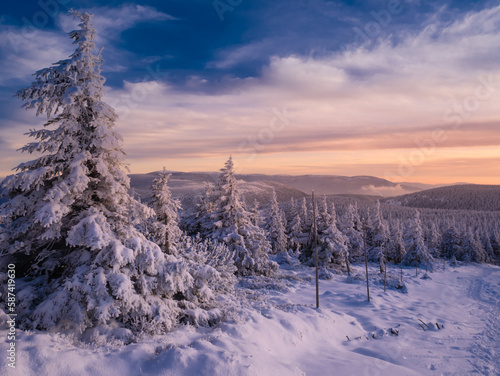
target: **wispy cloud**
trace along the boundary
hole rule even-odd
[[[293,171],[323,171],[319,161],[329,158],[328,173],[375,174],[396,165],[405,152],[418,149],[438,129],[446,134],[434,147],[437,151],[418,167],[433,174],[430,164],[444,160],[444,150],[464,153],[500,145],[498,138],[500,83],[500,5],[464,14],[448,13],[446,7],[437,10],[435,16],[409,28],[395,28],[395,35],[387,31],[366,45],[349,44],[344,48],[307,54],[275,48],[282,39],[273,33],[215,50],[210,61],[200,64],[206,69],[194,72],[187,79],[174,81],[175,72],[161,70],[164,62],[159,56],[138,56],[118,48],[122,32],[142,22],[177,22],[167,13],[149,7],[127,4],[117,8],[105,7],[96,8],[96,26],[102,36],[101,42],[112,51],[104,69],[115,72],[126,71],[132,65],[143,64],[146,83],[126,78],[121,86],[108,87],[106,100],[117,109],[121,117],[116,126],[125,139],[125,147],[133,171],[157,170],[163,166],[163,159],[170,159],[172,169],[216,169],[218,165],[205,167],[231,153],[244,160],[250,152],[243,146],[257,140],[261,131],[270,127],[274,108],[285,109],[292,119],[271,141],[259,144],[258,157],[245,165],[249,171],[279,172],[285,167]],[[51,31],[45,31],[40,40],[20,55],[12,57],[21,67],[0,75],[0,80],[22,72],[34,72],[32,60],[46,61],[50,56],[67,57],[69,45]],[[232,75],[230,70],[249,61],[260,61],[258,73],[250,77]],[[480,77],[489,81],[488,96],[474,102]],[[65,31],[70,28],[71,18],[60,16],[59,24]],[[146,66],[158,66],[158,74],[149,75]],[[338,8],[332,9],[329,18],[341,17]],[[36,58],[29,61],[30,48],[34,48]],[[461,116],[460,126],[456,126],[455,116]],[[495,158],[494,151],[481,158]],[[206,71],[219,73],[211,77]],[[452,115],[461,110],[463,115]]]
[[[118,7],[112,7],[108,6],[100,7],[93,7],[86,10],[94,14],[94,25],[98,31],[98,37],[104,40],[119,37],[120,33],[135,26],[136,24],[146,22],[160,22],[170,20],[174,20],[175,18],[152,7],[148,6],[143,6],[135,4],[124,4]],[[57,21],[62,30],[69,32],[75,28],[75,24],[71,17],[68,17],[64,14],[59,14]]]
[[[260,78],[240,81],[236,89],[226,93],[212,95],[180,92],[171,87],[164,86],[123,121],[123,131],[128,134],[137,120],[151,124],[151,139],[141,139],[152,151],[157,143],[159,153],[164,141],[154,141],[164,137],[179,147],[184,143],[192,145],[194,149],[180,147],[178,152],[198,154],[220,152],[226,154],[238,148],[239,143],[255,135],[270,122],[272,107],[287,107],[294,117],[294,122],[264,149],[263,153],[294,151],[402,149],[418,147],[418,141],[430,136],[435,129],[447,128],[446,140],[438,147],[497,145],[500,141],[495,136],[500,118],[497,105],[500,92],[500,68],[493,63],[500,50],[490,48],[495,45],[500,46],[500,6],[469,15],[446,25],[439,23],[429,25],[419,32],[408,36],[398,44],[382,41],[372,49],[360,47],[319,59],[295,56],[273,58]],[[443,112],[473,95],[478,82],[478,75],[490,73],[496,86],[494,96],[480,104],[459,129],[452,129],[443,119]],[[474,59],[474,69],[468,69]],[[134,140],[138,135],[134,134],[129,137]],[[130,84],[127,90],[134,90]]]
[[[43,30],[38,30],[28,34],[24,28],[7,25],[0,25],[0,64],[3,68],[0,72],[0,85],[7,85],[14,80],[24,79],[25,80],[36,71],[50,65],[56,61],[68,56],[74,49],[71,44],[65,36],[58,32]]]

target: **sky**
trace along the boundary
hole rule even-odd
[[[179,0],[139,2],[48,0],[3,3],[0,20],[0,176],[11,174],[14,167],[35,157],[16,150],[31,141],[24,133],[33,128],[41,128],[45,119],[21,108],[22,102],[12,94],[30,84],[36,71],[69,56],[75,49],[66,33],[76,28],[76,21],[67,15],[70,8],[93,13],[98,36],[96,45],[103,48],[104,63],[102,73],[107,78],[105,99],[120,115],[115,127],[123,137],[127,163],[132,173],[145,173],[165,168],[177,171],[217,171],[232,154],[239,173],[346,175],[372,175],[395,182],[500,184],[500,3],[496,1],[457,1],[391,0],[387,1],[267,0]]]

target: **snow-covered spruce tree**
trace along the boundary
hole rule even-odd
[[[440,252],[440,248],[441,238],[439,232],[435,223],[431,222],[428,228],[425,232],[424,237],[425,242],[429,250],[429,253],[434,257],[438,257]]]
[[[234,255],[234,261],[239,275],[270,275],[278,269],[278,265],[274,262],[269,260],[269,255],[271,247],[263,230],[252,223],[250,214],[243,208],[238,188],[238,184],[234,174],[234,166],[231,156],[221,170],[218,181],[208,201],[213,203],[211,211],[204,216],[201,226],[203,230],[199,233],[205,237],[214,239],[225,243]]]
[[[490,259],[498,261],[497,262],[497,264],[500,260],[500,233],[498,229],[500,225],[498,225],[493,228],[491,233],[490,236],[490,244],[492,248],[493,253],[491,254],[490,255]]]
[[[330,224],[325,233],[330,241],[329,246],[332,249],[333,261],[337,263],[343,264],[346,268],[348,274],[350,275],[350,260],[349,250],[347,245],[348,241],[347,237],[338,229],[337,222],[337,218],[335,206],[333,202],[331,203],[330,218]]]
[[[348,248],[349,256],[351,260],[361,261],[364,257],[363,240],[363,234],[361,222],[358,211],[357,206],[357,200],[354,205],[350,204],[348,205],[341,222],[342,224],[342,231],[345,235],[347,239],[347,244]]]
[[[385,247],[389,236],[386,224],[382,217],[379,200],[378,200],[375,208],[376,209],[370,212],[367,234],[368,257],[369,261],[375,261],[379,262],[380,269],[380,273],[384,273],[386,259],[385,254]]]
[[[297,204],[297,215],[299,215],[302,221],[302,232],[305,233],[309,234],[312,221],[312,218],[308,215],[308,211],[307,202],[305,197],[301,200],[300,204]]]
[[[251,206],[249,211],[252,224],[259,227],[262,225],[262,220],[261,215],[259,209],[260,205],[257,199],[254,199],[253,203]]]
[[[461,238],[455,229],[454,224],[443,233],[440,248],[442,257],[450,259],[454,259],[461,249],[461,242],[462,242]]]
[[[493,253],[493,249],[490,238],[489,237],[487,234],[483,234],[481,238],[481,241],[487,257],[487,261],[490,262],[492,261]]]
[[[316,232],[318,248],[318,257],[321,253],[321,248],[320,246],[321,242],[320,238],[322,233],[326,230],[331,219],[331,217],[329,216],[325,197],[323,196],[320,201],[315,199],[316,211],[315,209],[316,219]],[[311,227],[307,226],[309,231],[308,238],[308,242],[306,247],[302,249],[302,251],[299,257],[300,261],[306,265],[313,266],[315,261],[314,257],[315,253],[314,236],[314,218],[312,210],[310,215],[306,215],[311,223]],[[307,207],[305,204],[304,207],[307,213]],[[321,259],[319,258],[319,262],[321,265]]]
[[[310,231],[307,227],[306,223],[307,219],[307,207],[305,197],[299,203],[295,203],[294,209],[290,214],[292,218],[289,222],[289,226],[288,237],[289,241],[288,248],[298,257],[304,249],[308,247],[308,243],[310,238]]]
[[[461,247],[459,252],[455,255],[456,259],[460,261],[471,262],[475,262],[482,263],[487,261],[487,255],[483,245],[480,241],[476,233],[470,228],[469,228],[462,237]]]
[[[193,263],[197,273],[190,272],[194,275],[206,275],[205,279],[201,277],[197,283],[204,288],[209,287],[207,294],[212,290],[216,292],[231,293],[234,289],[236,267],[234,263],[234,253],[224,243],[211,239],[202,239],[200,236],[192,237],[183,236],[181,240],[185,258]],[[219,273],[215,273],[210,268],[206,270],[206,265],[213,268]]]
[[[421,221],[420,218],[420,212],[417,210],[414,217],[407,225],[404,231],[404,241],[406,252],[403,258],[403,265],[414,265],[417,269],[422,262],[429,270],[433,270],[433,258],[428,251],[424,241]]]
[[[288,235],[288,249],[290,249],[295,257],[298,257],[302,249],[306,247],[308,242],[309,237],[309,233],[302,232],[302,219],[299,214],[296,214],[291,221],[290,225],[290,229]]]
[[[388,258],[397,264],[402,262],[403,257],[406,252],[403,236],[403,230],[400,221],[396,219],[391,232],[392,234],[388,244]]]
[[[181,208],[180,201],[172,197],[172,194],[168,186],[168,181],[171,175],[166,172],[164,167],[158,178],[154,179],[153,184],[151,188],[152,192],[152,198],[150,202],[150,206],[154,211],[156,215],[155,220],[150,227],[149,233],[153,241],[157,244],[164,250],[166,254],[177,255],[177,243],[181,235],[181,231],[178,224],[178,212]]]
[[[393,261],[400,264],[400,283],[403,284],[403,260],[406,253],[406,249],[403,236],[403,231],[400,220],[396,220],[393,237],[392,237],[391,241],[393,256]]]
[[[279,262],[290,262],[291,258],[287,250],[288,240],[285,231],[285,224],[283,218],[282,212],[279,207],[275,190],[273,188],[272,190],[265,229],[267,230],[269,240],[271,244],[272,253],[277,255]]]
[[[292,197],[290,201],[289,207],[287,213],[288,215],[289,213],[289,217],[293,217],[294,214],[295,216],[296,210],[296,206],[297,206],[294,198]]]
[[[198,234],[203,234],[208,230],[204,227],[207,225],[207,219],[209,215],[214,209],[214,201],[213,193],[214,187],[212,183],[206,182],[204,192],[203,194],[199,196],[194,212],[194,215],[187,218],[183,221],[183,228],[188,235],[194,236]]]
[[[208,300],[207,294],[198,295],[193,286],[193,280],[184,263],[172,256],[166,256],[157,245],[145,238],[134,225],[152,215],[152,211],[129,195],[129,180],[122,167],[123,151],[114,124],[117,117],[112,108],[102,101],[104,78],[100,75],[101,57],[94,54],[95,30],[92,25],[92,14],[71,12],[80,21],[78,30],[68,33],[76,46],[75,52],[68,58],[35,73],[36,81],[16,95],[23,100],[25,109],[35,109],[37,114],[49,117],[43,129],[33,130],[27,134],[36,140],[22,148],[24,152],[40,154],[38,158],[19,165],[16,174],[7,177],[2,184],[11,199],[0,207],[0,222],[5,229],[5,246],[1,250],[1,263],[15,263],[17,274],[26,278],[25,289],[18,291],[18,318],[23,327],[45,329],[55,327],[80,332],[93,327],[120,327],[130,335],[134,333],[161,333],[175,326],[182,312],[176,297],[202,302]]]
[[[350,268],[348,258],[347,239],[338,228],[336,222],[336,211],[332,202],[331,210],[328,210],[328,204],[324,196],[318,208],[317,226],[318,258],[319,264],[323,269],[324,276],[330,275],[326,268],[336,265],[344,265],[350,274]],[[314,250],[309,249],[309,257],[305,263],[311,266],[314,262]]]

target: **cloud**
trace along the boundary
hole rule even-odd
[[[185,80],[167,81],[179,72],[159,70],[156,75],[144,70],[145,82],[123,81],[123,86],[108,87],[106,99],[121,115],[116,127],[125,139],[125,147],[134,171],[138,165],[143,172],[151,160],[151,170],[162,168],[161,158],[178,159],[187,166],[186,159],[192,159],[193,169],[209,160],[225,157],[230,153],[239,153],[246,158],[253,153],[278,163],[280,155],[290,156],[288,165],[319,166],[321,161],[313,160],[313,154],[337,157],[330,165],[341,164],[344,172],[359,167],[353,174],[371,174],[390,165],[397,166],[399,156],[405,157],[409,151],[417,150],[439,130],[444,130],[446,137],[434,145],[436,149],[454,148],[458,151],[498,145],[500,78],[500,5],[460,16],[444,22],[440,13],[420,27],[393,30],[398,33],[391,36],[389,30],[371,43],[362,46],[353,44],[333,52],[324,51],[320,54],[307,54],[274,48],[279,39],[275,36],[256,38],[214,51],[211,62],[199,64],[207,69],[195,72]],[[137,56],[113,47],[123,31],[145,21],[162,22],[172,20],[171,16],[151,8],[127,4],[114,9],[106,7],[99,8],[95,20],[99,31],[114,54],[104,69],[119,72],[137,64]],[[254,77],[244,79],[230,75],[231,69],[252,60],[266,63]],[[56,49],[71,44],[62,35],[47,45],[51,55],[64,57],[69,53]],[[28,46],[18,62],[23,71],[34,72]],[[143,60],[143,65],[163,64],[158,56]],[[285,127],[274,111],[287,112],[289,118]],[[42,57],[44,52],[35,44],[32,48]],[[443,156],[436,151],[436,157],[430,158],[429,163]],[[257,170],[263,166],[255,162],[253,169]],[[268,163],[265,168],[282,168]],[[55,35],[47,31],[47,40]],[[47,46],[42,38],[38,45]],[[218,73],[211,76],[205,70]],[[182,169],[172,164],[172,169]],[[484,81],[491,81],[485,88]],[[344,165],[342,158],[349,159]]]
[[[228,154],[239,150],[248,154],[257,151],[260,155],[295,152],[364,151],[417,149],[427,147],[435,132],[445,132],[431,148],[467,147],[498,145],[497,128],[500,121],[497,104],[500,91],[500,69],[483,58],[488,53],[492,61],[498,52],[486,46],[500,45],[500,34],[491,19],[498,19],[500,6],[467,16],[450,24],[433,24],[395,44],[383,40],[371,49],[358,47],[319,58],[297,56],[273,57],[260,78],[241,80],[224,93],[186,92],[159,82],[154,92],[146,93],[143,100],[134,102],[120,123],[129,153],[135,158],[150,159],[153,155],[174,158],[196,157],[201,158]],[[272,134],[272,140],[258,139],[272,131],[273,108],[283,111],[285,107],[291,118],[286,127]],[[445,113],[454,114],[455,105],[466,107],[476,94],[478,86],[483,94],[471,112],[464,109],[460,124],[456,126],[456,115],[446,118]],[[123,96],[131,98],[143,84],[126,83],[124,90],[110,93],[115,100]],[[467,69],[472,53],[482,57],[477,69]],[[193,85],[203,87],[207,81],[193,78]],[[483,87],[484,80],[491,82],[491,88]],[[146,152],[143,145],[149,145]]]
[[[93,21],[94,26],[97,32],[97,36],[95,41],[97,49],[104,48],[103,55],[106,63],[103,67],[103,71],[107,73],[116,73],[129,74],[134,69],[136,65],[143,66],[139,56],[130,50],[117,47],[118,45],[123,46],[122,33],[142,23],[153,24],[159,24],[166,21],[176,20],[175,18],[166,13],[159,11],[152,7],[133,4],[124,4],[117,7],[104,6],[85,9],[80,9],[94,14]],[[74,18],[63,13],[59,13],[56,18],[56,23],[63,31],[68,32],[73,30],[77,27]],[[146,41],[143,45],[147,45],[150,41]]]
[[[29,27],[25,26],[21,27],[7,24],[0,24],[0,62],[3,68],[0,74],[0,86],[14,79],[25,79],[32,73],[70,55],[75,50],[67,36],[57,30],[51,30],[33,26]],[[117,49],[111,45],[110,40],[117,39],[123,31],[129,29],[142,22],[160,22],[174,19],[174,17],[148,6],[126,4],[117,8],[101,7],[88,9],[89,12],[94,13],[94,25],[98,31],[98,39],[95,44],[99,47],[106,45],[106,55],[111,60],[120,60],[119,58],[132,57],[129,53]],[[77,22],[65,12],[58,12],[55,16],[57,25],[64,31],[68,32],[77,28]],[[126,69],[123,63],[116,62],[105,67],[107,71],[121,72]]]
[[[50,65],[73,52],[74,48],[68,38],[56,32],[39,29],[30,30],[18,27],[6,25],[0,25],[0,63],[2,67],[0,74],[0,85],[7,85],[15,79],[23,80],[27,80],[29,76],[38,70]]]
[[[399,184],[395,185],[397,186],[391,187],[376,187],[373,185],[363,186],[360,190],[360,194],[387,197],[392,197],[407,194],[412,192],[406,190]]]
[[[95,7],[87,9],[87,11],[94,14],[93,22],[98,32],[98,37],[104,40],[119,37],[120,33],[135,26],[137,24],[143,22],[158,22],[170,20],[174,20],[175,18],[165,13],[161,12],[150,6],[143,6],[135,4],[124,4],[119,7],[114,8],[106,6],[104,7]],[[70,17],[60,13],[57,20],[60,28],[67,32],[74,30],[75,26],[75,21]]]

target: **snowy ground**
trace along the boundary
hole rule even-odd
[[[448,268],[429,274],[432,279],[422,279],[423,272],[417,278],[413,269],[404,269],[408,294],[390,287],[384,294],[383,285],[374,282],[371,288],[372,303],[366,303],[366,285],[364,280],[355,278],[348,282],[345,276],[335,276],[331,281],[320,280],[320,310],[315,309],[313,270],[305,267],[295,271],[281,269],[278,279],[247,279],[240,289],[250,300],[254,310],[244,310],[236,321],[223,323],[216,329],[182,327],[166,335],[127,346],[106,346],[95,348],[75,344],[70,338],[57,335],[18,332],[16,369],[7,368],[7,331],[1,331],[0,375],[118,375],[122,376],[153,375],[273,375],[492,375],[500,375],[500,267],[469,265]],[[374,281],[379,278],[374,266],[371,270]],[[400,270],[391,268],[388,273],[396,275]],[[364,272],[362,266],[355,266],[358,273]]]

